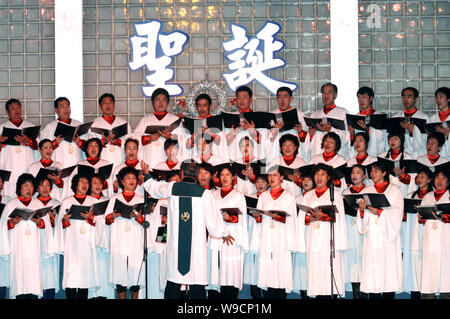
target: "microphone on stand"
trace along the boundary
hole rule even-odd
[[[334,296],[334,287],[333,283],[334,279],[333,259],[335,258],[335,253],[334,232],[334,220],[335,216],[334,199],[334,184],[332,181],[331,184],[329,188],[330,190],[330,199],[332,207],[331,210],[330,223],[330,260],[331,282],[331,297],[333,300]]]
[[[334,183],[331,183],[329,190],[330,188],[330,200],[333,205],[334,199]]]

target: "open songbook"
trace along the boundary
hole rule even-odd
[[[45,207],[37,210],[33,210],[25,208],[15,208],[9,216],[9,218],[22,217],[24,221],[25,220],[30,220],[33,218],[40,218],[46,215],[48,212],[53,210],[53,207],[49,206],[50,207]]]
[[[56,137],[61,135],[63,139],[71,143],[73,139],[76,135],[81,136],[87,133],[92,125],[93,121],[78,125],[80,126],[73,126],[66,124],[62,122],[58,122],[57,126],[55,130],[54,135]]]
[[[172,131],[177,128],[180,124],[182,120],[182,118],[180,118],[178,119],[170,124],[171,125],[149,125],[146,127],[145,134],[155,134],[159,132],[157,131],[162,131],[167,130]]]
[[[129,124],[125,123],[124,124],[117,126],[110,130],[108,129],[93,127],[90,128],[92,132],[102,135],[107,136],[112,133],[113,135],[114,133],[114,139],[118,139],[128,134],[128,125]]]
[[[442,204],[418,206],[416,208],[417,213],[421,215],[422,219],[441,219],[443,214],[450,214],[450,203],[446,203]]]
[[[16,135],[17,136],[26,135],[27,137],[31,139],[35,139],[39,136],[40,126],[31,126],[33,127],[29,127],[21,129],[17,129],[5,127],[3,127],[2,136],[8,137],[8,139],[4,142],[3,143],[7,145],[20,145],[20,143],[15,140]]]

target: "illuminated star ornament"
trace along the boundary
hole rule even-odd
[[[293,92],[297,87],[296,83],[285,82],[269,77],[265,72],[271,69],[282,67],[286,64],[283,59],[274,57],[274,53],[280,51],[284,46],[283,42],[275,39],[274,36],[279,32],[281,28],[278,24],[268,21],[250,40],[247,36],[247,31],[245,28],[233,23],[230,24],[230,30],[232,35],[232,39],[222,43],[224,49],[227,53],[226,58],[230,61],[228,67],[231,72],[222,74],[231,90],[235,92],[238,87],[249,83],[254,80],[258,82],[275,95],[278,88],[282,86],[288,86]]]
[[[150,73],[144,77],[150,85],[141,87],[145,96],[150,97],[155,89],[159,88],[163,88],[168,91],[170,96],[177,96],[182,94],[183,90],[181,86],[175,83],[166,83],[173,78],[174,70],[169,67],[173,57],[182,53],[184,45],[187,43],[189,36],[183,32],[177,31],[167,34],[160,32],[161,26],[161,21],[153,20],[148,22],[138,23],[134,24],[136,34],[130,37],[132,59],[128,63],[130,70],[135,71],[145,66]]]

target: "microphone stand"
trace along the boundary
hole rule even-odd
[[[144,233],[143,258],[143,263],[145,266],[145,298],[148,299],[148,280],[147,259],[148,254],[147,235],[147,229],[149,228],[150,224],[147,220],[144,219],[144,221],[142,225],[144,229]],[[145,218],[147,210],[148,204],[148,194],[145,190],[144,193],[144,199],[145,203],[144,208],[144,218]]]
[[[330,199],[332,207],[331,210],[330,219],[331,217],[330,224],[330,257],[331,285],[331,298],[334,299],[334,287],[333,283],[334,279],[333,260],[335,257],[335,250],[334,229],[335,213],[334,202],[334,184],[331,184],[330,189]]]

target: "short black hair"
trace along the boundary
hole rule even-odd
[[[372,88],[366,86],[362,86],[364,87],[359,88],[357,92],[357,96],[360,95],[366,94],[370,97],[374,97],[374,92]]]
[[[137,170],[135,168],[126,166],[128,167],[126,167],[122,168],[118,173],[117,176],[117,180],[121,189],[124,189],[123,180],[126,175],[131,174],[135,175],[135,176],[138,181],[139,175],[139,174]]]
[[[99,148],[99,153],[98,151],[97,157],[100,157],[103,147],[103,145],[100,139],[98,138],[91,138],[87,140],[85,144],[85,153],[86,157],[89,157],[88,150],[88,145],[93,142],[97,143]]]
[[[179,147],[178,140],[176,139],[166,139],[164,143],[164,150],[166,150],[170,147],[172,146],[176,146]]]
[[[414,98],[418,98],[419,96],[419,92],[416,88],[412,87],[407,87],[403,89],[402,88],[401,95],[402,96],[403,96],[405,91],[409,90],[413,92]]]
[[[12,104],[16,103],[20,105],[21,106],[22,106],[21,102],[18,99],[12,98],[10,99],[5,103],[5,107],[6,111],[9,111],[9,106]]]
[[[314,177],[317,172],[321,170],[325,171],[329,177],[329,179],[327,183],[327,186],[330,187],[334,180],[334,172],[333,167],[323,163],[317,163],[312,170],[312,178],[314,181]]]
[[[370,139],[369,134],[366,132],[359,132],[355,134],[355,138],[359,136],[362,136],[365,141],[366,145],[366,149],[367,149]]]
[[[38,145],[38,148],[41,149],[42,149],[43,145],[48,142],[50,142],[52,145],[53,147],[53,144],[51,140],[49,139],[44,139],[40,141]]]
[[[233,165],[231,163],[228,165],[222,165],[217,171],[217,177],[220,178],[220,175],[222,171],[226,169],[230,171],[230,172],[234,177],[236,174],[236,172]]]
[[[203,93],[197,96],[195,101],[195,105],[197,105],[198,101],[202,99],[206,99],[207,101],[209,106],[211,105],[212,101],[211,97],[207,94],[205,93]]]
[[[279,140],[279,144],[280,150],[281,151],[282,146],[286,141],[290,141],[296,146],[296,150],[294,153],[295,157],[298,154],[299,144],[300,146],[298,138],[292,134],[285,134],[284,136],[283,134]]]
[[[436,169],[436,170],[433,175],[433,179],[432,181],[433,187],[436,177],[441,173],[446,178],[448,183],[447,188],[447,190],[450,190],[450,174],[447,170],[440,168],[441,169]]]
[[[237,96],[239,92],[247,92],[250,98],[252,98],[253,94],[252,89],[251,91],[250,87],[246,86],[241,86],[236,89],[236,96]]]
[[[276,92],[277,96],[279,92],[286,92],[290,95],[288,96],[292,96],[293,95],[293,91],[288,87],[285,86],[279,87]]]
[[[59,107],[58,106],[59,102],[63,101],[67,101],[69,104],[70,106],[70,102],[68,98],[64,97],[58,97],[58,98],[54,100],[54,107],[55,109]]]
[[[99,105],[101,105],[103,99],[108,97],[112,99],[113,103],[115,103],[115,98],[113,94],[109,93],[105,93],[101,95],[98,101]]]
[[[82,173],[77,173],[77,174],[73,176],[71,183],[71,189],[75,195],[78,186],[79,180],[83,178],[88,180],[89,187],[87,193],[88,195],[90,192],[91,184],[91,180],[90,176],[87,175]]]
[[[158,89],[154,90],[151,96],[151,99],[152,103],[153,103],[157,96],[161,94],[162,94],[167,97],[167,101],[170,101],[170,96],[167,90],[163,88],[156,88]]]
[[[139,141],[137,139],[131,138],[127,138],[124,144],[124,148],[126,148],[127,144],[131,142],[136,144],[138,147],[139,149]]]
[[[335,148],[335,152],[338,153],[341,147],[341,140],[338,134],[334,132],[329,132],[323,136],[321,144],[321,148],[323,148],[325,139],[328,138],[330,138],[334,140],[336,145]]]
[[[370,164],[370,168],[372,169],[374,168],[386,173],[384,176],[384,181],[390,182],[390,175],[388,171],[387,165],[383,162],[378,160]],[[369,171],[369,176],[371,179],[370,173]]]
[[[427,136],[427,143],[429,139],[433,138],[437,140],[439,146],[442,147],[444,144],[446,139],[444,134],[439,132],[434,132]]]
[[[52,180],[48,178],[48,176],[41,175],[39,179],[36,178],[34,181],[34,188],[37,192],[38,190],[38,188],[46,179],[49,183],[51,188],[53,187],[53,182]]]
[[[400,147],[403,153],[405,141],[405,135],[403,131],[399,129],[393,129],[395,130],[390,130],[388,133],[387,142],[388,140],[388,143],[390,138],[395,136],[399,138],[401,142],[401,147]]]
[[[242,142],[247,141],[249,141],[251,146],[254,146],[254,143],[252,139],[247,135],[248,136],[245,136],[239,140],[238,146],[240,147]]]
[[[34,191],[35,190],[35,186],[34,188],[35,183],[35,179],[32,174],[27,173],[23,173],[18,177],[16,185],[16,194],[17,196],[21,196],[21,186],[27,182],[31,182],[33,186]]]
[[[332,87],[335,94],[339,93],[338,92],[338,89],[336,85],[330,82],[328,82],[324,84],[321,87],[320,92],[323,93],[323,91],[326,86],[330,86]]]

